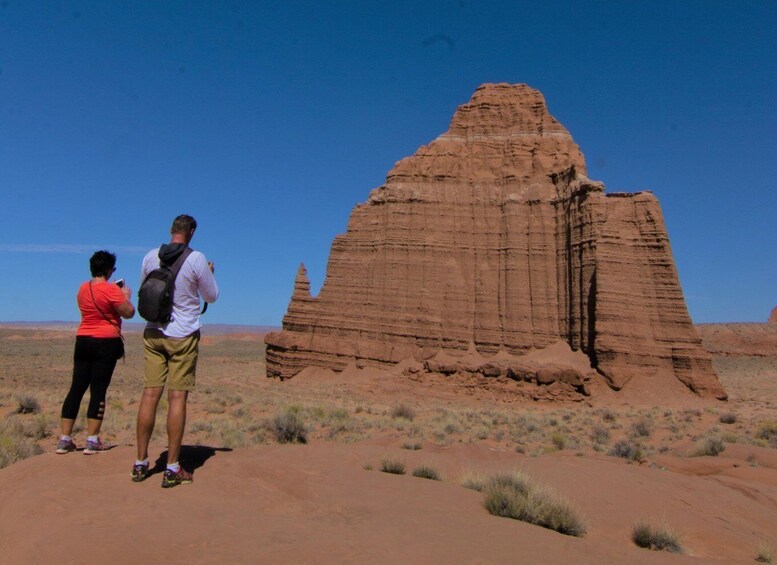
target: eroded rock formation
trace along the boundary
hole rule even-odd
[[[520,370],[522,355],[562,342],[588,356],[593,367],[612,389],[619,390],[636,378],[673,391],[681,384],[702,396],[726,397],[688,315],[659,204],[651,192],[605,194],[603,184],[587,179],[584,157],[564,127],[548,112],[542,94],[526,85],[488,84],[477,89],[470,102],[458,108],[446,133],[394,165],[384,185],[372,191],[367,201],[353,209],[346,233],[334,238],[325,281],[318,297],[311,296],[304,266],[300,267],[282,331],[267,336],[267,376],[288,378],[310,365],[340,370],[352,363],[384,367],[409,358],[425,363],[441,353],[474,351],[485,358],[496,355],[512,357]]]

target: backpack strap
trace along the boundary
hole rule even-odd
[[[173,280],[175,280],[183,264],[190,254],[191,254],[192,250],[190,247],[186,246],[184,250],[181,254],[175,261],[172,265],[166,265],[160,260],[160,266],[165,266],[170,269],[173,276]]]

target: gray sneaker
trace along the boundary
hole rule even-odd
[[[135,464],[132,470],[131,477],[133,482],[142,482],[148,476],[149,472],[149,465]]]
[[[83,452],[86,455],[91,455],[99,452],[106,451],[110,448],[105,444],[98,438],[97,442],[87,441],[87,444]]]
[[[77,448],[75,444],[72,439],[68,440],[60,439],[57,444],[56,451],[57,454],[65,454],[76,450]]]

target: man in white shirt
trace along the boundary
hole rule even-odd
[[[167,424],[168,440],[167,467],[163,476],[162,487],[166,488],[193,482],[192,474],[180,467],[179,456],[185,426],[188,392],[194,389],[200,330],[200,295],[206,303],[215,302],[218,297],[218,288],[213,274],[214,266],[202,253],[192,250],[185,259],[176,278],[171,319],[166,324],[148,323],[144,332],[144,351],[145,369],[144,390],[139,406],[137,420],[137,458],[131,475],[134,482],[142,482],[149,473],[148,447],[155,423],[156,411],[166,384],[168,389],[168,407]],[[141,281],[161,264],[172,265],[187,249],[197,227],[196,219],[187,215],[180,215],[172,222],[170,242],[150,251],[143,259]]]

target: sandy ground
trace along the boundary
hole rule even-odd
[[[153,560],[174,563],[672,563],[694,562],[751,563],[777,549],[777,451],[763,431],[777,420],[777,357],[720,357],[714,361],[730,399],[726,404],[679,397],[655,406],[608,394],[585,402],[543,406],[513,397],[507,391],[444,379],[419,382],[398,373],[311,371],[282,383],[264,378],[261,339],[249,334],[205,336],[197,392],[193,395],[182,463],[194,473],[195,483],[170,489],[159,488],[165,441],[163,429],[152,440],[152,458],[158,471],[141,484],[131,483],[129,473],[134,456],[134,417],[141,384],[139,336],[127,335],[127,361],[119,364],[110,391],[103,437],[117,447],[97,456],[54,455],[59,406],[68,386],[73,337],[69,332],[1,328],[0,333],[0,420],[20,432],[11,439],[39,446],[45,452],[0,469],[0,535],[3,563],[132,563]],[[487,513],[482,493],[461,486],[462,478],[518,471],[562,494],[583,518],[587,532],[579,538]],[[633,526],[639,521],[665,525],[678,534],[684,551],[680,555],[637,548],[630,539]],[[267,426],[273,417],[290,409],[306,422],[308,444],[276,444]],[[716,456],[699,455],[699,446],[712,437],[723,441],[726,449]],[[631,460],[611,454],[618,441],[640,448],[642,456]],[[411,475],[421,464],[435,468],[443,480],[433,481]],[[22,396],[33,397],[39,405],[36,413],[16,414]],[[405,476],[380,472],[384,460],[405,463]]]

